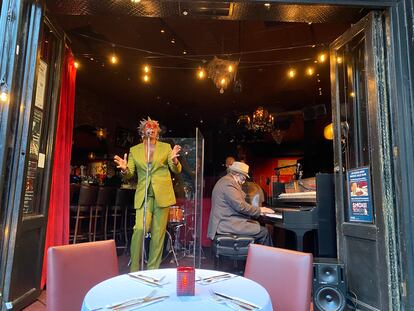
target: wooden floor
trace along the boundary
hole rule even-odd
[[[27,311],[45,311],[46,309],[46,291],[42,291],[41,295],[38,298],[34,303],[22,310]]]
[[[221,260],[220,265],[217,270],[220,270],[237,274],[242,275],[244,268],[243,263],[239,263],[237,267],[234,266],[234,262],[226,260]],[[43,291],[39,298],[32,304],[24,309],[24,311],[46,311],[46,291]],[[201,265],[201,268],[206,269],[214,269],[214,260],[212,256],[209,248],[205,248],[207,249],[203,249],[203,253]],[[129,256],[123,254],[118,257],[119,269],[120,274],[123,274],[129,272],[128,261],[129,263]],[[186,265],[190,265],[194,262],[194,258],[190,256],[183,254],[178,254],[178,259],[179,265],[185,266]],[[165,268],[176,267],[176,264],[173,258],[172,253],[169,256],[165,258],[161,264],[161,268]]]

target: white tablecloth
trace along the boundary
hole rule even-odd
[[[251,302],[265,311],[272,311],[272,306],[270,298],[267,292],[262,286],[255,282],[246,278],[239,276],[223,281],[206,285],[202,285],[196,282],[195,292],[195,296],[176,296],[176,269],[160,269],[155,270],[140,271],[140,273],[156,277],[166,276],[163,282],[169,282],[161,287],[154,287],[137,281],[125,274],[109,279],[98,284],[88,291],[84,299],[82,307],[82,311],[89,311],[101,307],[133,298],[142,297],[146,295],[156,288],[157,292],[156,296],[165,295],[169,295],[170,297],[161,302],[139,308],[145,311],[172,311],[176,310],[180,311],[189,310],[193,311],[232,310],[224,304],[220,304],[211,300],[210,289]],[[196,277],[207,277],[221,273],[217,271],[196,269]]]

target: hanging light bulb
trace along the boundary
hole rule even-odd
[[[0,101],[5,103],[6,102],[8,101],[8,96],[7,92],[3,91],[0,93]]]
[[[341,64],[343,61],[342,57],[337,57],[336,60],[338,64]]]
[[[293,69],[289,69],[288,73],[288,77],[292,79],[293,78],[295,77],[296,73],[297,72]]]
[[[229,73],[233,72],[234,69],[232,65],[229,65],[228,68],[228,72],[231,72]]]
[[[324,135],[325,139],[329,140],[333,140],[333,125],[331,122],[329,125],[325,126],[324,131]]]
[[[222,78],[220,82],[220,83],[223,87],[226,83],[226,79],[224,78]]]
[[[308,67],[306,70],[306,74],[309,76],[312,76],[314,73],[314,69],[312,67]]]
[[[145,74],[143,77],[143,81],[146,83],[147,83],[151,80],[150,79],[149,75]]]
[[[205,71],[203,69],[199,68],[197,74],[198,79],[199,79],[201,80],[205,78]]]
[[[74,63],[74,67],[77,69],[80,67],[79,62],[75,61]]]
[[[149,73],[150,71],[150,66],[148,65],[144,65],[143,70],[145,73]]]
[[[141,0],[131,0],[132,3],[137,3],[141,2]]]
[[[324,63],[326,61],[326,57],[327,58],[325,53],[321,53],[318,58],[321,63]]]
[[[94,152],[89,152],[88,154],[88,158],[91,160],[95,159],[96,156]]]
[[[115,65],[116,64],[118,63],[118,59],[116,55],[114,54],[112,54],[110,60],[111,63]]]

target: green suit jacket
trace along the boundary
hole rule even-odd
[[[169,144],[157,141],[153,154],[152,167],[149,173],[149,182],[152,186],[157,206],[162,207],[167,207],[175,204],[176,200],[174,192],[169,167],[173,173],[180,173],[182,168],[180,162],[176,166],[172,161],[171,156],[172,150]],[[124,177],[127,179],[137,176],[137,183],[134,204],[136,209],[142,208],[145,196],[145,182],[147,165],[144,144],[141,143],[130,148],[128,160],[128,170]]]

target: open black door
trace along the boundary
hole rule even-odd
[[[47,218],[53,151],[59,95],[63,44],[63,36],[43,16],[42,1],[4,1],[2,9],[2,23],[11,29],[11,36],[5,40],[13,39],[13,33],[17,42],[17,52],[8,54],[8,60],[15,64],[7,110],[2,110],[2,119],[8,122],[0,124],[1,132],[5,136],[3,154],[5,160],[0,167],[2,171],[0,188],[4,191],[1,194],[1,250],[0,257],[1,310],[20,310],[35,300],[40,292],[40,283]],[[14,27],[6,22],[11,15],[10,22],[16,18],[20,22]]]
[[[383,12],[372,12],[331,44],[331,74],[333,109],[333,120],[335,133],[334,152],[338,242],[338,256],[345,264],[350,301],[361,310],[400,310],[397,266],[395,225],[392,172],[389,105],[386,60],[387,55],[386,28],[386,20]]]

